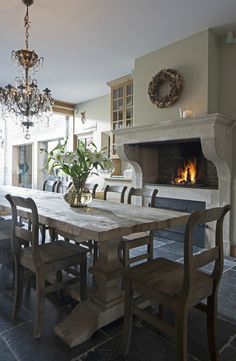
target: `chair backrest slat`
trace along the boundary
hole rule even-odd
[[[15,226],[15,236],[23,240],[31,243],[32,241],[32,232],[24,228],[20,228],[22,227]]]
[[[60,189],[61,185],[61,182],[56,180],[50,180],[46,179],[44,182],[43,186],[43,190],[45,191],[49,191],[58,193]]]
[[[69,189],[72,184],[72,181],[58,181],[56,187],[56,193],[60,193],[64,194]]]
[[[32,249],[32,257],[34,261],[36,267],[42,263],[39,251],[38,242],[38,235],[39,231],[38,222],[38,212],[37,207],[33,199],[14,196],[7,194],[6,198],[9,202],[11,206],[12,212],[12,228],[11,243],[14,257],[17,257],[17,255],[20,251],[21,248],[21,244],[25,244],[30,242]],[[27,212],[31,221],[31,229],[26,229],[19,227],[18,221],[18,217],[23,213],[20,212]]]
[[[141,197],[143,201],[145,198],[149,198],[150,200],[149,206],[151,207],[155,207],[156,205],[156,198],[158,191],[159,190],[155,189],[137,188],[131,187],[129,191],[127,199],[127,203],[130,204],[132,203],[132,198],[136,196]]]
[[[124,203],[124,199],[125,193],[127,189],[127,186],[112,185],[111,187],[111,185],[107,185],[104,190],[104,200],[107,200],[107,193],[120,193],[120,203]]]
[[[193,267],[197,269],[202,267],[212,262],[217,260],[219,257],[219,246],[217,246],[213,248],[208,250],[203,251],[202,253],[194,256],[193,259]]]
[[[88,183],[86,183],[85,186],[91,193],[93,198],[95,198],[96,190],[98,186],[98,184]]]

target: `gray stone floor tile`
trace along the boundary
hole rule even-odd
[[[0,294],[7,293],[8,293],[13,290],[14,285],[12,269],[11,267],[4,266],[0,264]]]
[[[231,348],[233,347],[228,347],[226,348],[225,348],[223,352],[220,354],[219,361],[235,361],[236,359],[236,353],[235,349]]]
[[[17,361],[17,360],[6,344],[5,344],[1,338],[0,339],[0,360],[3,361]]]
[[[152,331],[143,327],[134,327],[130,347],[129,353],[124,357],[121,353],[121,335],[109,340],[98,347],[97,347],[95,351],[91,351],[85,355],[80,358],[84,361],[156,361],[158,358],[158,361],[176,361],[175,349],[173,345],[169,341]],[[197,360],[190,355],[189,354],[188,361],[195,361]]]
[[[231,287],[234,287],[236,290],[236,270],[235,270],[230,269],[225,272],[224,272],[222,276],[222,280],[220,280],[228,284],[230,288]]]
[[[32,320],[32,316],[23,306],[21,312],[19,313],[19,317],[15,320],[12,319],[13,299],[12,297],[6,294],[0,294],[0,334],[4,331],[5,331],[25,322]]]
[[[106,339],[106,337],[103,332],[97,331],[91,339],[77,347],[70,348],[55,335],[53,330],[54,326],[63,320],[72,310],[66,307],[55,312],[50,313],[45,317],[42,335],[40,339],[34,339],[33,336],[34,320],[15,327],[1,334],[2,338],[6,344],[10,345],[12,351],[17,358],[17,361],[69,361],[97,345]]]
[[[236,349],[236,333],[231,342],[231,346]]]

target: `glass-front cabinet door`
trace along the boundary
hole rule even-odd
[[[133,80],[131,75],[128,75],[107,83],[111,88],[111,129],[114,130],[133,126]],[[111,155],[114,156],[116,155],[115,142],[115,137],[116,136],[112,135],[111,140]]]

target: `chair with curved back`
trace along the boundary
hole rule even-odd
[[[86,183],[85,186],[91,193],[93,198],[95,198],[96,192],[96,188],[97,190],[98,185],[97,183],[93,184],[95,183]]]
[[[60,193],[64,194],[69,188],[72,184],[72,181],[59,181],[57,186],[58,192],[59,193]]]
[[[60,232],[60,235],[64,237],[67,241],[72,240],[86,247],[93,256],[93,263],[94,265],[96,261],[98,256],[98,244],[96,241],[92,240],[88,240],[82,239],[79,237],[76,238],[71,236],[70,234],[62,232]],[[116,193],[120,193],[120,202],[124,204],[124,195],[127,188],[126,186],[111,186],[107,185],[105,188],[104,193],[104,200],[108,199],[107,198],[107,193],[112,192]],[[92,193],[93,197],[95,197],[95,193],[98,186],[97,184],[86,183],[85,185]]]
[[[59,235],[62,236],[68,242],[72,239],[75,243],[80,244],[86,248],[93,256],[93,262],[94,264],[98,256],[98,246],[96,241],[83,239],[79,237],[76,238],[65,232],[61,232],[60,230]],[[86,183],[85,186],[91,193],[93,198],[95,198],[95,195],[98,184],[88,183]],[[69,188],[72,184],[71,180],[68,184],[67,188]]]
[[[58,188],[58,180],[54,180],[46,179],[43,184],[43,191],[46,191],[57,192]]]
[[[60,192],[61,182],[62,181],[46,179],[43,184],[43,191],[46,191],[58,193]],[[50,237],[51,241],[54,241],[56,239],[56,235],[53,229],[52,229],[46,225],[42,224],[40,224],[40,229],[42,240],[42,244],[44,244],[46,239],[46,231],[49,230]]]
[[[124,199],[125,193],[127,189],[127,186],[113,185],[106,185],[105,189],[104,190],[104,196],[103,194],[104,200],[109,200],[107,199],[111,197],[107,195],[109,194],[107,193],[111,193],[120,194],[119,198],[119,202],[122,203],[124,203]]]
[[[151,232],[147,231],[148,232],[140,232],[128,235],[123,237],[120,243],[118,251],[119,257],[122,264],[124,268],[129,268],[131,264],[135,263],[142,260],[149,260],[153,259],[153,236]],[[146,202],[149,207],[155,207],[156,202],[156,198],[158,191],[157,189],[136,188],[132,187],[129,191],[127,199],[127,203],[132,204],[133,199],[137,198],[142,201],[142,206]],[[141,246],[146,246],[146,252],[138,252],[139,254],[131,257],[131,250],[136,248],[140,250]]]
[[[60,184],[57,180],[54,180],[46,179],[43,184],[43,191],[56,192],[58,193]],[[47,226],[43,225],[41,225],[40,230],[42,238],[42,243],[45,243],[46,237],[46,230],[50,229]],[[31,224],[30,220],[24,219],[21,216],[19,219],[22,224],[23,224],[23,222],[28,224],[28,230],[29,228],[30,230]],[[53,232],[52,234],[52,239],[53,237]]]
[[[13,310],[13,318],[16,318],[21,308],[23,287],[24,269],[29,270],[35,274],[36,284],[36,318],[34,332],[34,337],[39,337],[41,334],[43,320],[45,295],[62,289],[67,285],[75,282],[80,281],[80,297],[82,301],[87,298],[87,258],[86,251],[82,248],[63,241],[58,241],[39,245],[38,238],[39,225],[38,218],[38,212],[37,207],[33,199],[12,196],[7,193],[6,198],[10,203],[12,211],[12,220],[13,224],[11,238],[11,243],[15,267],[15,296]],[[19,212],[23,210],[28,212],[32,225],[30,230],[20,227],[17,221]],[[62,270],[67,270],[80,264],[80,274],[72,279],[63,281],[63,275]],[[52,273],[56,273],[57,282],[48,285],[49,277]]]
[[[173,336],[176,342],[177,361],[187,361],[187,319],[189,311],[194,306],[207,314],[207,322],[208,344],[211,361],[218,361],[218,353],[216,349],[216,326],[217,304],[217,295],[219,284],[223,269],[223,222],[226,214],[230,209],[230,205],[223,207],[193,212],[188,219],[185,230],[184,247],[184,264],[164,258],[157,258],[153,260],[133,267],[125,271],[126,295],[125,306],[123,342],[123,353],[128,353],[131,338],[132,324],[132,314],[137,316],[158,329]],[[201,224],[212,223],[216,223],[215,228],[215,245],[210,249],[205,250],[201,253],[193,254],[193,250],[192,237],[195,226]],[[164,318],[140,308],[132,297],[137,292],[144,300],[150,300],[154,303],[163,305],[166,309],[170,309],[175,315],[174,325],[167,322]],[[213,271],[209,274],[201,268],[210,264],[214,264]],[[207,299],[207,303],[202,303],[203,299]]]

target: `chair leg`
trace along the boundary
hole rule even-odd
[[[98,242],[94,241],[93,242],[93,265],[95,265],[95,263],[98,257]]]
[[[13,310],[13,314],[12,315],[14,320],[16,318],[21,308],[23,291],[24,277],[24,267],[20,265],[17,263],[15,263],[15,294]]]
[[[44,310],[45,290],[45,275],[43,270],[36,272],[36,318],[34,330],[34,337],[37,338],[41,336],[44,314]]]
[[[133,316],[131,310],[131,304],[133,296],[133,291],[131,288],[131,281],[126,279],[125,282],[126,287],[125,298],[124,320],[123,329],[122,346],[122,350],[121,350],[123,354],[127,354],[129,352],[129,348],[131,339],[132,331],[132,326]]]
[[[177,310],[178,314],[176,314],[176,324],[175,328],[176,336],[176,342],[177,360],[180,361],[187,361],[187,318],[188,314],[186,309],[185,308],[180,306],[180,310]]]
[[[40,227],[41,237],[42,237],[41,244],[45,244],[46,234],[46,229],[45,225],[41,225]]]
[[[54,229],[49,228],[50,241],[53,242],[57,240],[58,236],[56,233]]]
[[[80,272],[80,296],[82,301],[86,299],[87,299],[87,254],[85,253],[81,255]]]
[[[218,356],[216,344],[216,323],[217,303],[217,296],[216,291],[214,294],[207,298],[207,327],[208,341],[208,345],[210,356],[210,360],[212,361],[216,361],[218,360]]]

